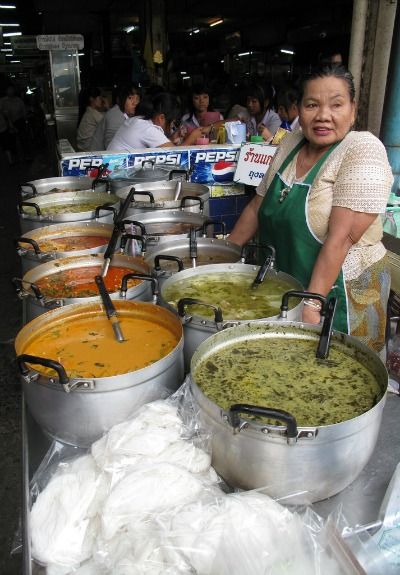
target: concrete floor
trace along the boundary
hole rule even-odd
[[[15,543],[21,512],[21,390],[15,365],[13,341],[21,326],[21,304],[11,283],[11,277],[20,276],[19,260],[15,249],[14,240],[19,234],[19,220],[17,212],[17,204],[19,196],[19,184],[23,182],[56,175],[55,150],[49,146],[36,149],[32,161],[22,161],[10,166],[4,154],[0,150],[0,253],[1,257],[0,276],[0,454],[0,575],[18,575],[22,573],[21,553],[10,555]]]

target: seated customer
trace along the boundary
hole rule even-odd
[[[298,110],[298,100],[299,98],[296,89],[291,87],[282,90],[278,92],[277,99],[277,111],[280,118],[282,122],[289,122],[291,131],[293,131],[299,127]]]
[[[145,99],[138,105],[135,117],[126,119],[108,146],[107,150],[128,152],[142,148],[166,147],[175,146],[177,124],[180,120],[181,112],[177,98],[173,95],[168,93],[159,93],[151,99]],[[189,145],[194,143],[196,139],[209,132],[210,128],[196,128],[182,141],[181,145]]]
[[[103,118],[104,114],[108,107],[107,102],[97,87],[83,89],[79,95],[80,104],[79,105],[79,114],[78,131],[76,137],[76,145],[79,151],[84,152],[90,152],[90,145],[97,126]]]
[[[198,84],[199,85],[194,85],[190,93],[189,112],[182,117],[182,124],[190,131],[199,127],[202,123],[202,117],[204,113],[210,112],[214,112],[211,103],[210,91],[206,86]],[[223,116],[219,113],[216,112],[216,121],[223,120]]]
[[[123,124],[124,120],[135,115],[135,111],[140,99],[140,89],[134,85],[124,85],[116,88],[114,95],[115,104],[111,109],[107,111],[103,118],[97,126],[90,145],[90,150],[106,150],[108,145],[121,125]]]

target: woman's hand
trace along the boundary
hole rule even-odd
[[[268,142],[272,140],[273,139],[273,135],[269,130],[267,127],[265,127],[262,123],[258,125],[258,133],[263,137],[264,141]]]

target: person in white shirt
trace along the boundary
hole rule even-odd
[[[130,152],[136,149],[174,146],[179,133],[178,126],[181,115],[180,107],[177,99],[174,95],[167,93],[159,93],[151,99],[143,99],[138,106],[134,118],[127,118],[118,130],[106,149],[117,152]],[[211,127],[199,127],[192,131],[179,145],[191,145],[201,136],[209,133]]]
[[[247,92],[247,108],[250,115],[250,121],[248,127],[249,136],[256,135],[262,135],[264,140],[270,140],[274,135],[280,126],[281,122],[278,114],[273,110],[272,105],[273,93],[272,86],[266,85],[264,88],[258,85],[253,85],[248,87]]]
[[[208,112],[215,112],[211,104],[211,100],[210,91],[207,86],[200,84],[195,84],[190,93],[190,99],[188,107],[188,113],[184,114],[182,118],[182,122],[187,128],[189,132],[196,128],[200,127],[200,125],[204,123],[202,116]],[[217,121],[225,119],[220,113],[216,112],[216,121],[213,121],[214,125]]]
[[[113,107],[107,111],[103,118],[97,126],[90,145],[90,150],[95,151],[106,150],[117,131],[126,119],[134,116],[136,108],[140,101],[140,88],[136,85],[125,85],[118,86],[114,93],[114,99],[115,103]]]
[[[298,102],[299,98],[297,90],[293,87],[289,87],[278,92],[277,99],[277,111],[280,118],[282,122],[285,121],[290,123],[290,128],[292,132],[299,127],[298,110]]]
[[[90,144],[98,123],[103,119],[103,116],[108,106],[106,100],[102,95],[98,87],[93,87],[81,91],[80,98],[80,120],[78,124],[77,137],[77,149],[80,151],[90,151]]]

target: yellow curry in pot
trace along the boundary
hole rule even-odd
[[[113,376],[135,371],[151,365],[168,355],[176,346],[179,340],[173,326],[169,327],[162,321],[158,321],[155,313],[154,321],[140,314],[136,315],[123,312],[117,313],[126,342],[120,343],[116,341],[112,327],[104,312],[99,309],[98,314],[70,316],[41,330],[30,338],[22,352],[28,354],[54,360],[62,364],[70,378],[99,378]],[[50,369],[35,364],[33,368],[43,374],[54,378],[55,373]]]

